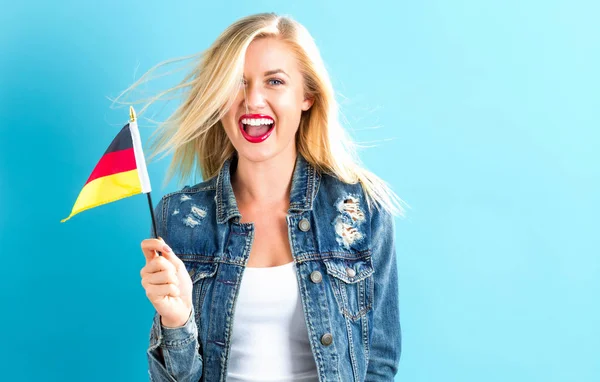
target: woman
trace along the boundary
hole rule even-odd
[[[191,175],[198,164],[205,181],[164,196],[156,207],[158,239],[146,239],[141,246],[147,261],[141,272],[143,286],[156,311],[148,353],[150,377],[155,381],[334,381],[394,380],[400,356],[400,335],[397,276],[392,213],[403,212],[398,199],[382,181],[359,166],[348,137],[340,125],[332,86],[316,45],[304,27],[292,19],[271,14],[259,14],[243,18],[230,26],[202,56],[198,65],[178,89],[187,89],[185,101],[159,130],[155,151],[174,151],[170,174]]]

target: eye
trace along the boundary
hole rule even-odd
[[[278,86],[278,85],[282,85],[285,83],[281,80],[276,78],[273,78],[268,80],[269,85],[273,85]]]

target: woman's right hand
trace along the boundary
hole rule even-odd
[[[146,265],[141,269],[142,284],[150,301],[161,317],[161,324],[166,327],[177,327],[182,326],[187,322],[192,310],[192,282],[183,262],[175,255],[162,239],[144,239],[141,244],[142,250],[146,259]],[[161,252],[162,256],[158,255],[157,251]]]

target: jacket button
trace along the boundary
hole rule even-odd
[[[328,333],[325,333],[321,338],[321,342],[324,346],[328,346],[332,344],[333,340],[332,334]]]
[[[348,267],[347,269],[346,267],[346,272],[348,276],[352,278],[353,277],[356,275],[356,271],[353,269]]]
[[[308,219],[304,218],[300,220],[298,226],[301,231],[306,232],[310,230],[310,223]]]
[[[313,271],[310,275],[311,281],[314,283],[320,283],[322,280],[322,274],[318,271]]]

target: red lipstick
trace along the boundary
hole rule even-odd
[[[239,118],[238,123],[241,132],[244,138],[248,141],[252,143],[259,143],[264,141],[270,136],[274,129],[275,125],[273,118],[267,115],[261,114],[244,114]],[[244,124],[242,122],[243,119],[267,119],[273,121],[269,128],[267,132],[259,136],[252,136],[247,133],[244,128]]]

